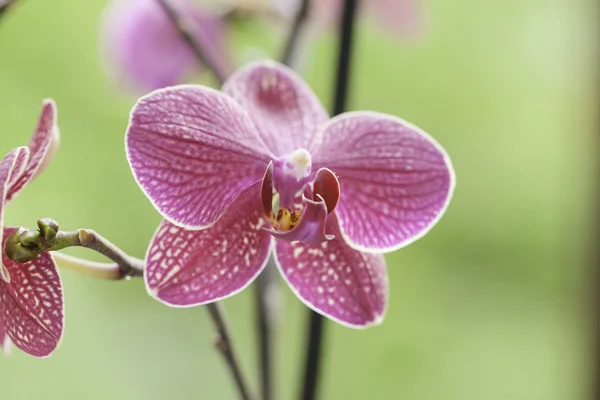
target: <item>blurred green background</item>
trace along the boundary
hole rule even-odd
[[[452,156],[458,180],[457,192],[445,217],[423,240],[388,256],[391,289],[390,309],[382,326],[359,332],[328,323],[322,399],[564,400],[591,398],[593,314],[591,307],[593,230],[594,161],[597,81],[595,7],[591,0],[513,0],[503,1],[427,0],[426,32],[414,41],[400,41],[386,36],[369,23],[360,23],[350,107],[393,113],[419,125],[439,140]],[[106,76],[98,61],[98,19],[106,0],[26,0],[12,9],[0,24],[0,150],[2,154],[28,140],[44,97],[56,99],[63,144],[52,166],[19,196],[5,213],[7,224],[33,226],[39,217],[54,217],[64,229],[94,228],[132,254],[142,257],[160,218],[134,182],[124,157],[123,140],[129,111],[136,98],[120,91]],[[67,318],[63,344],[49,359],[37,360],[15,349],[10,357],[0,357],[1,399],[236,399],[228,372],[211,346],[213,331],[204,309],[170,309],[147,297],[142,281],[105,282],[63,271]],[[277,342],[277,378],[279,399],[294,399],[298,386],[307,311],[286,287]],[[249,290],[225,302],[246,374],[257,382],[252,294]],[[305,64],[305,77],[328,106],[335,51],[334,35],[322,33]],[[248,23],[235,33],[236,46],[274,44],[271,29]],[[93,259],[100,260],[95,254],[78,252]]]

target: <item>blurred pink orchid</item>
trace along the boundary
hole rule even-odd
[[[395,36],[412,37],[416,35],[421,31],[423,14],[422,9],[422,0],[364,0],[360,5],[367,16],[375,21],[378,26]],[[318,21],[327,24],[335,24],[339,20],[342,10],[343,0],[316,0],[311,2],[311,7],[313,7],[313,14]],[[302,0],[297,0],[298,4]],[[288,2],[290,0],[281,0]]]
[[[21,264],[11,260],[2,252],[2,260],[0,264],[0,345],[6,352],[12,343],[25,352],[38,357],[45,357],[51,354],[59,344],[62,337],[64,322],[62,286],[58,270],[50,254],[44,253],[33,261]],[[45,169],[51,161],[59,143],[59,133],[57,124],[56,105],[52,100],[45,100],[38,124],[28,147],[21,147],[11,150],[0,162],[0,240],[3,250],[6,239],[16,228],[4,227],[2,217],[6,206],[31,180]]]
[[[310,308],[346,326],[364,327],[382,322],[388,299],[388,280],[383,253],[396,250],[420,238],[440,219],[450,200],[454,185],[454,175],[448,156],[439,144],[418,128],[396,117],[372,112],[349,112],[330,119],[316,96],[295,72],[275,62],[259,62],[245,67],[233,74],[220,92],[203,86],[179,86],[156,91],[140,99],[132,111],[126,138],[127,157],[137,183],[165,219],[156,232],[147,252],[145,277],[148,293],[166,304],[183,307],[205,304],[233,295],[249,285],[264,268],[271,254],[292,291]]]
[[[181,83],[188,76],[199,71],[201,67],[187,44],[181,37],[165,14],[157,0],[113,0],[104,12],[100,30],[100,42],[101,54],[109,71],[116,81],[133,89],[144,92]],[[213,10],[200,8],[187,0],[169,0],[178,12],[189,17],[194,22],[193,33],[205,43],[207,54],[215,63],[226,63],[227,55],[225,44],[225,31],[221,15]]]

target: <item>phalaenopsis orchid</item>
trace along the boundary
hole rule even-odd
[[[165,219],[156,232],[146,256],[146,282],[149,294],[174,307],[199,305],[229,297],[248,286],[263,269],[272,253],[282,275],[296,295],[311,308],[345,325],[362,327],[381,322],[385,313],[388,293],[388,281],[383,253],[399,249],[424,235],[441,217],[451,196],[454,178],[449,158],[439,144],[417,127],[393,116],[371,112],[349,112],[331,119],[309,87],[292,70],[274,62],[258,62],[240,69],[225,83],[222,92],[202,86],[178,86],[159,90],[140,99],[132,112],[126,140],[128,161],[139,185]]]

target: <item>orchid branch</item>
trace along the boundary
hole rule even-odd
[[[58,253],[53,253],[55,260],[63,267],[95,277],[116,280],[133,277],[143,277],[145,261],[129,255],[93,230],[81,229],[71,232],[60,232],[58,223],[52,219],[44,218],[37,221],[38,229],[19,228],[7,237],[4,250],[7,257],[15,261],[23,263],[33,260],[45,252],[59,250],[74,246],[87,248],[95,251],[113,260],[116,264],[93,262]],[[219,350],[232,374],[242,400],[251,400],[252,398],[241,372],[233,347],[223,309],[219,304],[213,303],[205,306],[218,333],[218,337],[215,347]]]
[[[350,71],[354,28],[358,7],[359,0],[344,0],[344,6],[339,29],[340,38],[339,42],[338,59],[336,70],[336,78],[332,114],[334,116],[341,113],[346,109],[348,85],[350,78]],[[317,397],[318,381],[320,368],[322,357],[322,353],[324,322],[324,318],[312,310],[310,313],[310,323],[307,344],[304,374],[304,382],[301,397],[304,400],[313,400]]]
[[[303,34],[304,28],[308,18],[310,7],[310,0],[302,0],[297,10],[287,38],[281,59],[282,63],[289,66],[292,65],[296,55],[298,47],[301,41],[301,37]]]
[[[272,256],[264,271],[258,277],[256,283],[256,325],[259,341],[259,353],[261,396],[263,400],[268,400],[272,399],[272,385],[273,379],[272,356],[272,350],[274,341],[272,336],[278,311],[275,306],[276,306],[279,288],[276,281],[276,268]]]
[[[221,352],[229,367],[239,390],[240,397],[244,400],[249,400],[252,398],[244,380],[232,346],[232,342],[229,335],[229,330],[224,315],[224,311],[219,303],[212,303],[205,305],[208,311],[218,332],[218,336],[214,346]]]
[[[102,267],[97,263],[77,264],[78,271],[97,277],[104,277],[110,279],[121,279],[134,276],[143,276],[144,261],[128,255],[111,242],[92,230],[82,228],[72,232],[59,231],[58,223],[50,218],[37,220],[38,229],[19,228],[6,238],[5,252],[8,257],[15,261],[23,263],[33,260],[42,253],[50,251],[55,251],[70,247],[82,247],[90,249],[102,254],[116,263],[116,267],[107,265]],[[72,258],[66,265],[75,268],[76,264]]]
[[[221,85],[224,83],[226,74],[221,70],[216,61],[212,59],[206,50],[206,46],[202,37],[199,37],[193,33],[193,25],[194,23],[188,16],[178,12],[172,5],[170,0],[156,0],[159,4],[183,40],[188,44],[190,49],[198,60],[200,62],[210,70]]]

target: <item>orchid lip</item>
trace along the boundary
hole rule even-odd
[[[294,198],[282,200],[281,190],[287,189],[281,186],[281,179],[279,187],[274,185],[277,171],[275,163],[270,162],[264,174],[261,189],[261,202],[263,209],[263,213],[272,227],[264,229],[277,238],[289,241],[300,241],[310,244],[316,244],[333,239],[335,235],[328,235],[325,231],[327,217],[335,208],[340,198],[340,186],[336,176],[332,171],[326,168],[320,168],[315,177],[312,190],[310,186],[306,184],[302,186],[305,190],[300,199],[296,198],[297,188],[291,180],[283,181],[294,186]],[[300,158],[306,154],[299,153]],[[307,158],[302,158],[305,163]]]
[[[314,245],[335,239],[335,235],[327,234],[325,230],[327,219],[327,205],[321,196],[317,194],[318,200],[314,201],[302,196],[302,201],[304,205],[301,215],[297,217],[292,229],[286,231],[274,229],[263,228],[276,238],[288,241],[301,241],[304,243]]]

